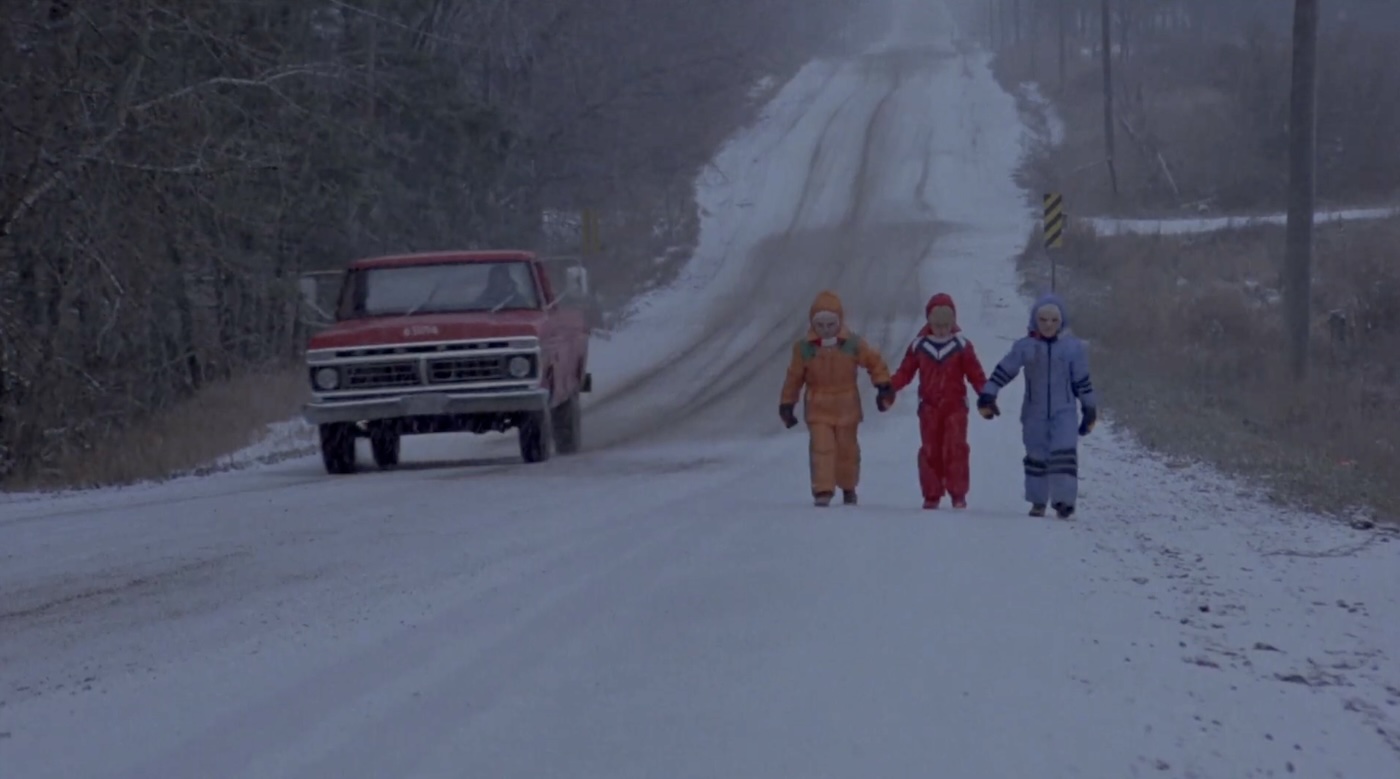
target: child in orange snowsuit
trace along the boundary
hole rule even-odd
[[[880,354],[845,326],[842,302],[833,292],[825,291],[818,294],[809,311],[810,328],[805,337],[795,342],[780,399],[779,416],[789,429],[798,423],[793,409],[805,384],[805,420],[809,426],[811,483],[816,506],[829,506],[838,485],[842,490],[844,504],[855,504],[860,470],[860,453],[857,430],[864,417],[857,382],[859,368],[865,368],[878,391],[877,406],[882,412],[888,409],[894,398],[887,365]]]
[[[966,498],[970,485],[969,446],[967,440],[969,409],[964,381],[977,393],[981,392],[987,379],[971,342],[962,335],[956,321],[956,307],[950,295],[939,293],[930,298],[925,307],[927,322],[910,345],[892,380],[892,388],[896,393],[909,385],[917,374],[919,382],[919,417],[921,445],[918,455],[918,471],[925,509],[937,509],[945,492],[951,496],[953,508],[966,508]]]

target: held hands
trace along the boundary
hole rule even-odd
[[[1078,435],[1082,437],[1088,435],[1093,429],[1096,423],[1097,417],[1097,412],[1095,407],[1084,407],[1082,410],[1082,420],[1078,430]]]
[[[988,393],[984,393],[978,396],[977,403],[977,408],[980,415],[985,419],[990,420],[997,416],[1001,413],[996,403],[995,397]]]
[[[779,416],[786,428],[790,429],[799,423],[794,413],[794,404],[781,404],[779,407]]]
[[[876,403],[878,411],[884,412],[893,406],[896,397],[896,393],[890,384],[882,384],[877,387]]]

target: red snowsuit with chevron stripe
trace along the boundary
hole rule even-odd
[[[964,500],[970,488],[970,448],[967,441],[969,410],[965,383],[976,393],[980,393],[986,381],[985,373],[972,344],[954,323],[951,335],[944,340],[935,339],[926,324],[908,347],[899,367],[892,378],[892,388],[897,392],[910,385],[917,374],[919,402],[918,413],[922,441],[917,460],[921,488],[926,502],[935,503],[946,493],[956,501]],[[941,292],[930,299],[925,308],[926,314],[938,306],[946,306],[957,312],[952,297]]]

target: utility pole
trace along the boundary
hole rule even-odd
[[[1289,129],[1289,185],[1284,282],[1286,328],[1291,346],[1291,368],[1295,379],[1304,380],[1308,374],[1310,326],[1311,259],[1313,243],[1315,185],[1316,108],[1316,46],[1318,19],[1318,0],[1295,0],[1292,49],[1292,74]]]
[[[998,0],[994,0],[987,5],[988,17],[988,32],[991,50],[995,51],[998,48],[997,21],[999,6]]]
[[[373,10],[376,15],[368,20],[369,28],[369,38],[366,73],[366,121],[370,123],[375,122],[377,110],[376,102],[377,98],[377,65],[381,22],[378,13],[380,9],[377,3]]]
[[[1112,191],[1115,198],[1119,195],[1115,158],[1113,97],[1112,80],[1111,11],[1110,0],[1101,0],[1101,40],[1102,52],[1104,123],[1106,158]]]
[[[1058,34],[1058,66],[1059,86],[1061,91],[1065,90],[1066,80],[1066,73],[1067,21],[1065,5],[1065,0],[1057,0]]]

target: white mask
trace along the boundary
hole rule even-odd
[[[930,310],[927,319],[931,334],[936,339],[945,340],[951,337],[955,321],[955,315],[951,308],[944,306],[936,306]]]
[[[1036,313],[1037,329],[1042,337],[1049,338],[1054,336],[1060,331],[1062,318],[1058,307],[1050,304],[1046,304],[1039,308]]]
[[[811,325],[814,332],[825,342],[832,342],[839,335],[841,322],[839,316],[835,312],[825,311],[819,311],[811,318]]]

